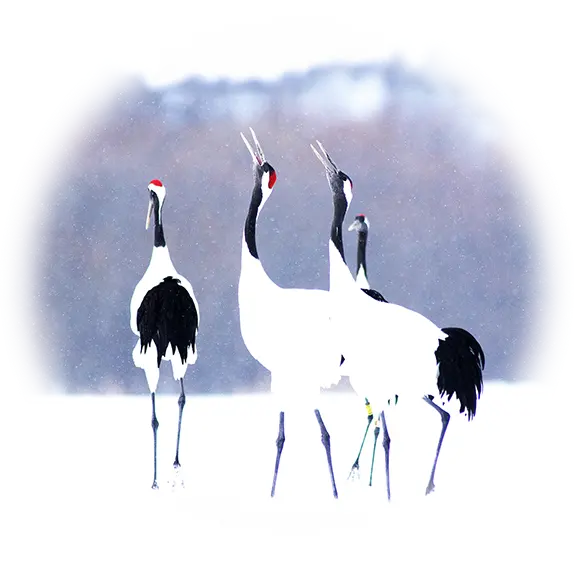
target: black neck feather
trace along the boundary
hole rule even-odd
[[[359,231],[358,234],[357,259],[357,275],[361,266],[362,266],[364,271],[365,276],[367,276],[366,256],[366,252],[367,238],[368,234],[367,231]]]
[[[153,205],[154,221],[155,225],[154,230],[154,247],[162,247],[166,246],[166,243],[164,233],[163,226],[160,215],[160,207],[159,200],[156,194],[152,191]]]
[[[342,234],[342,226],[347,209],[347,202],[345,196],[342,194],[333,194],[333,205],[334,211],[331,229],[331,240],[340,254],[342,259],[346,264],[344,253]]]
[[[255,259],[259,259],[256,243],[256,226],[257,218],[262,199],[261,184],[256,184],[253,190],[252,196],[244,227],[244,236],[249,252]]]

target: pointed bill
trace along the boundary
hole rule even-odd
[[[253,141],[255,144],[255,151],[249,143],[244,134],[240,133],[242,139],[253,160],[253,164],[258,164],[256,165],[262,166],[265,161],[265,156],[258,141],[254,131],[250,127],[249,129],[253,137]]]
[[[313,145],[314,144],[310,144],[310,146],[318,159],[325,167],[325,168],[327,167],[327,163],[326,162],[322,156],[316,149]]]
[[[327,172],[336,174],[338,171],[338,169],[320,142],[317,139],[317,143],[322,152],[323,152],[324,156],[319,153],[315,147],[311,143],[311,147],[319,160],[325,168]]]
[[[146,231],[149,227],[151,217],[153,204],[151,198],[149,202],[148,209],[146,219]]]
[[[250,129],[254,142],[256,150],[257,156],[258,156],[260,160],[260,164],[261,164],[266,161],[265,157],[260,144],[253,129],[250,126]]]
[[[252,157],[254,163],[257,164],[258,162],[255,154],[251,146],[246,138],[242,132],[240,132],[241,137],[243,140]]]
[[[360,226],[361,222],[357,219],[355,219],[353,223],[348,227],[348,231],[358,230]]]
[[[317,139],[317,143],[324,155],[335,172],[339,170],[337,166],[331,158],[321,143]]]

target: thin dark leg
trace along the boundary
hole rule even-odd
[[[177,436],[176,451],[174,464],[174,468],[177,469],[180,467],[179,457],[180,435],[181,431],[182,415],[186,400],[185,392],[184,391],[183,379],[184,378],[180,379],[181,389],[180,395],[178,399],[179,411],[178,427]]]
[[[442,426],[441,432],[438,443],[435,457],[432,469],[430,478],[426,490],[426,495],[430,494],[434,489],[434,478],[438,459],[444,437],[450,418],[450,414],[444,410],[434,403],[430,397],[426,396],[422,398],[426,403],[433,407],[441,416]]]
[[[372,481],[374,465],[376,448],[377,444],[378,438],[380,431],[378,424],[377,423],[374,429],[374,440],[372,456],[371,469],[370,471],[369,486],[372,486]]]
[[[371,423],[373,419],[373,415],[371,407],[369,402],[367,398],[365,398],[365,406],[367,410],[368,418],[367,426],[365,430],[364,434],[358,454],[349,474],[348,479],[352,477],[354,474],[359,472],[359,461],[369,428]]]
[[[387,495],[389,502],[391,498],[390,485],[389,460],[390,448],[390,442],[391,442],[387,427],[385,418],[384,411],[381,412],[381,417],[383,432],[383,440],[382,444],[385,452],[385,467],[386,475]]]
[[[321,429],[321,439],[326,451],[327,458],[334,497],[338,499],[338,495],[335,480],[332,464],[331,452],[330,443],[330,436],[325,426],[320,413],[318,409],[314,410],[318,422]]]
[[[156,416],[155,405],[155,393],[153,392],[151,393],[152,405],[152,420],[151,420],[153,432],[154,450],[154,455],[153,459],[154,467],[154,476],[153,480],[152,489],[158,489],[157,478],[157,431],[159,424]]]
[[[272,487],[271,492],[271,497],[273,497],[275,493],[276,484],[280,460],[285,440],[284,425],[284,413],[282,410],[279,415],[279,429],[278,436],[276,442],[277,451],[274,471]]]

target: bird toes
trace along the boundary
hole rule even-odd
[[[183,476],[179,462],[175,462],[173,466],[173,477],[171,483],[172,490],[179,489],[183,489],[185,488]]]
[[[351,469],[348,477],[348,481],[355,482],[360,480],[360,470],[358,464],[355,464]]]

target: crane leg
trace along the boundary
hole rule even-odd
[[[156,416],[155,403],[155,392],[151,392],[152,408],[152,418],[151,420],[153,432],[153,436],[154,452],[153,456],[154,474],[152,489],[158,489],[157,478],[157,431],[159,424]]]
[[[374,440],[372,456],[370,474],[369,482],[369,486],[372,486],[372,481],[374,465],[376,448],[380,430],[378,423],[376,421],[374,431]]]
[[[278,436],[276,442],[277,451],[271,493],[271,497],[274,497],[275,494],[276,484],[280,460],[285,440],[284,425],[284,413],[282,410],[279,415],[279,427]]]
[[[429,481],[426,490],[426,495],[430,494],[435,489],[434,480],[436,468],[445,433],[450,420],[450,414],[435,404],[430,396],[426,396],[422,399],[440,414],[442,423],[442,427],[438,443],[435,457]]]
[[[368,418],[367,425],[364,434],[357,457],[351,469],[349,474],[348,479],[354,478],[359,472],[359,462],[362,451],[366,438],[370,425],[373,419],[373,415],[371,407],[369,402],[367,398],[365,398],[365,406],[367,410]],[[372,476],[372,469],[371,474]]]
[[[181,378],[180,381],[181,387],[181,391],[178,400],[179,411],[178,426],[177,434],[176,451],[174,463],[173,465],[176,470],[180,468],[179,456],[180,438],[182,418],[183,409],[185,405],[186,401],[186,397],[184,389],[183,378]]]
[[[384,411],[381,411],[381,418],[383,433],[383,440],[382,444],[385,452],[385,464],[386,480],[387,492],[388,502],[391,498],[390,485],[389,461],[390,449],[390,442],[391,442],[386,422]]]
[[[330,475],[332,487],[333,494],[336,499],[338,496],[335,480],[332,463],[330,443],[330,436],[325,426],[323,421],[319,410],[315,409],[315,414],[321,430],[321,439],[324,446],[326,452]]]

